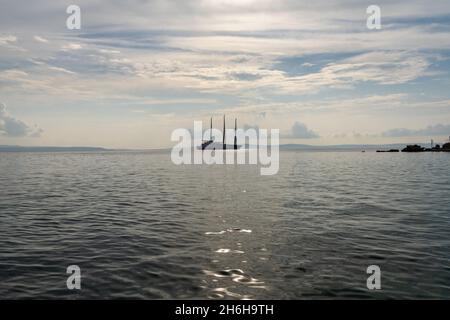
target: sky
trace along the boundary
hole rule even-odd
[[[96,146],[112,148],[163,148],[175,145],[170,139],[173,129],[192,128],[194,120],[201,120],[208,126],[210,117],[214,117],[214,125],[221,130],[223,113],[231,128],[236,117],[240,127],[253,127],[280,130],[281,142],[317,145],[352,144],[379,144],[435,141],[443,142],[449,139],[450,129],[450,0],[365,1],[345,0],[286,1],[248,0],[109,0],[32,1],[16,0],[0,0],[0,145],[61,146]],[[81,9],[81,30],[70,30],[66,27],[67,7],[76,3]],[[374,4],[381,8],[381,29],[368,29],[366,8]]]

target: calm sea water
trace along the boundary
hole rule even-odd
[[[212,299],[389,298],[450,298],[450,153],[390,154],[347,152],[287,152],[281,152],[280,172],[274,176],[260,176],[258,167],[245,165],[207,166],[174,166],[166,153],[111,152],[107,153],[0,153],[0,298],[9,299],[23,298],[64,299],[91,298],[140,298],[144,299],[189,298]],[[366,288],[366,267],[373,264],[380,266],[382,290],[372,292]],[[81,268],[81,291],[66,289],[66,267],[75,264]]]

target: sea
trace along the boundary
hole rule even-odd
[[[167,151],[34,152],[0,152],[0,299],[420,299],[450,299],[450,153],[403,153],[295,151],[280,151],[279,173],[269,176],[262,176],[258,165],[174,165]],[[367,287],[369,265],[379,268],[380,289]],[[68,289],[71,280],[70,265],[79,268],[80,289]]]

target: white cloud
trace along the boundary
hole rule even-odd
[[[11,116],[7,111],[6,105],[0,102],[0,134],[4,136],[11,137],[23,137],[28,136],[35,137],[39,137],[43,131],[42,129],[38,128],[32,128],[22,121]]]
[[[83,46],[81,44],[77,43],[68,43],[70,44],[66,44],[62,46],[62,50],[66,51],[69,50],[79,50],[83,48]]]
[[[15,51],[25,52],[26,50],[23,48],[17,45],[17,41],[18,39],[16,36],[12,35],[3,35],[5,36],[0,35],[0,46]]]
[[[52,66],[48,66],[49,69],[52,70],[61,72],[74,75],[75,74],[77,73],[71,71],[64,68]]]
[[[38,36],[34,36],[33,38],[38,42],[43,43],[48,43],[50,42],[46,39],[42,37]]]
[[[406,52],[377,51],[366,53],[340,61],[331,63],[323,67],[320,71],[300,76],[289,77],[283,76],[284,80],[276,79],[284,91],[307,92],[315,92],[323,88],[349,88],[359,83],[366,82],[371,82],[383,84],[399,84],[404,83],[432,73],[427,72],[430,63],[427,58],[421,54]]]
[[[9,45],[16,42],[17,41],[17,37],[16,36],[8,35],[6,36],[0,36],[0,45]]]
[[[245,90],[252,90],[263,89],[267,92],[282,93],[313,93],[325,88],[350,88],[359,83],[368,82],[383,84],[399,84],[408,82],[423,76],[431,75],[429,68],[431,58],[420,53],[403,51],[378,51],[362,54],[326,65],[318,71],[298,76],[291,76],[280,70],[273,69],[273,59],[254,58],[244,63],[234,63],[225,56],[214,55],[214,61],[209,62],[209,56],[187,54],[185,53],[174,55],[175,59],[167,60],[158,58],[158,64],[143,62],[133,64],[140,74],[156,77],[177,83],[183,83],[189,87],[210,92],[215,92],[241,94]]]
[[[296,121],[293,125],[291,129],[289,134],[283,136],[283,138],[294,139],[310,139],[319,138],[320,136],[314,131],[310,129],[303,123]]]

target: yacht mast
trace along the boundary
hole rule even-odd
[[[234,134],[235,132],[234,139],[234,149],[237,150],[237,118],[235,118],[235,130]]]
[[[225,114],[223,117],[223,150],[227,149],[226,148],[225,132]]]

